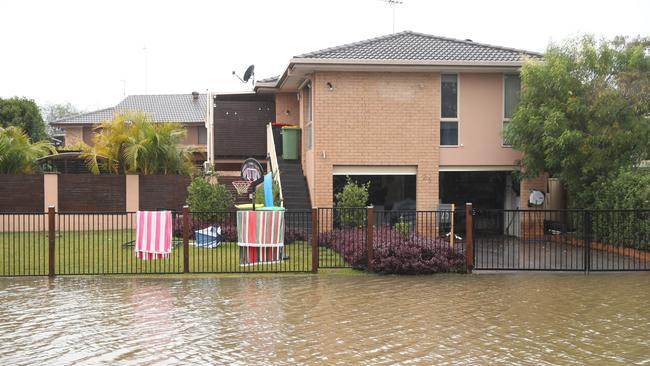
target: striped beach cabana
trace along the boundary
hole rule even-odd
[[[252,265],[266,263],[274,263],[282,261],[284,250],[284,234],[285,228],[284,215],[284,211],[272,210],[262,210],[258,211],[237,211],[237,229],[240,258],[240,265]]]

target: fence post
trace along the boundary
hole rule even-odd
[[[189,208],[186,204],[182,207],[183,233],[183,269],[184,273],[189,273],[189,233],[190,229],[189,216]]]
[[[590,270],[590,252],[591,236],[592,224],[591,226],[592,216],[591,211],[585,209],[583,217],[584,223],[583,221],[584,254],[583,258],[584,264],[584,270],[587,274]]]
[[[473,227],[473,214],[472,203],[466,203],[465,215],[466,217],[466,234],[465,232],[466,240],[466,248],[465,252],[466,256],[466,267],[467,273],[472,273],[474,266],[474,250]]]
[[[55,244],[56,236],[55,223],[56,215],[54,206],[48,206],[48,251],[49,255],[48,274],[49,277],[55,277]]]
[[[367,253],[368,257],[367,262],[367,267],[369,272],[372,272],[373,268],[372,264],[374,256],[374,238],[373,234],[374,224],[374,207],[370,205],[367,209]]]
[[[311,226],[312,234],[311,241],[312,263],[311,273],[317,273],[319,264],[319,259],[318,236],[319,231],[318,220],[318,208],[312,208]]]

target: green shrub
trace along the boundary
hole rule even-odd
[[[400,216],[400,221],[394,224],[394,229],[401,233],[404,237],[408,236],[410,232],[410,224],[407,222],[405,222],[403,216]]]
[[[610,177],[603,177],[594,185],[595,199],[595,208],[605,210],[592,212],[592,240],[607,243],[612,245],[638,248],[646,250],[650,249],[650,212],[639,210],[650,208],[650,171],[642,169],[623,169]],[[608,211],[609,210],[625,210],[623,211]]]
[[[273,196],[274,206],[279,207],[280,205],[280,190],[279,186],[276,181],[273,181],[273,187],[272,185],[273,192]],[[256,204],[265,204],[264,191],[264,186],[265,185],[261,184],[257,186],[256,191]]]
[[[366,224],[366,210],[360,208],[366,207],[368,204],[369,196],[368,189],[369,191],[370,182],[363,184],[358,184],[355,182],[348,176],[346,179],[346,183],[341,192],[335,195],[336,202],[336,206],[338,213],[338,217],[343,227],[358,227]]]
[[[188,187],[188,194],[187,203],[191,212],[195,213],[194,216],[206,219],[213,217],[215,211],[224,211],[232,209],[234,204],[234,199],[224,184],[211,184],[206,179],[196,176]]]

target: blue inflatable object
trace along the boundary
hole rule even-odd
[[[264,177],[264,184],[265,206],[267,207],[271,207],[274,205],[273,194],[273,184],[272,173],[268,172]]]

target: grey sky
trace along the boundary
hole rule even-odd
[[[212,90],[227,91],[251,89],[231,76],[232,69],[242,74],[248,64],[255,64],[257,79],[280,74],[292,55],[392,33],[392,12],[390,6],[378,0],[287,1],[283,0],[248,1],[122,1],[57,1],[15,0],[0,2],[0,97],[23,96],[34,99],[40,104],[70,102],[82,109],[91,110],[115,105],[122,99],[124,79],[127,94],[145,94],[145,45],[147,60],[147,93],[156,94]],[[650,1],[634,0],[600,1],[442,1],[405,0],[396,10],[396,31],[407,30],[542,52],[550,41],[559,41],[578,34],[591,33],[609,38],[618,35],[650,35]]]

